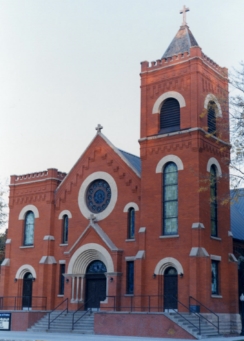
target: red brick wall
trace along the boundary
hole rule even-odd
[[[47,313],[37,312],[11,312],[11,330],[14,331],[25,331],[29,328],[45,315]]]
[[[177,339],[195,339],[193,336],[180,327],[170,320],[165,316],[161,314],[148,314],[140,313],[142,314],[134,313],[129,314],[127,313],[95,313],[95,317],[94,324],[95,334],[108,335],[130,336],[151,337],[157,337]]]

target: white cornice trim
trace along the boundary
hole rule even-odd
[[[205,65],[218,74],[222,78],[226,80],[228,80],[228,77],[224,76],[215,69],[205,62],[201,57],[195,56],[186,60],[171,64],[164,66],[151,70],[147,70],[140,73],[141,74],[149,73],[153,72],[170,67],[181,64],[187,63],[192,60],[196,59],[200,59],[203,63]]]
[[[227,146],[231,147],[231,144],[224,141],[216,137],[211,135],[203,129],[199,127],[195,127],[197,128],[191,128],[183,130],[180,130],[176,132],[173,132],[164,134],[160,134],[147,137],[140,138],[138,141],[138,142],[142,142],[144,141],[158,139],[170,136],[180,135],[185,134],[196,131],[200,131],[207,135],[211,137],[215,140],[224,144]]]

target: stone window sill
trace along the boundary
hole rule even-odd
[[[223,298],[223,296],[222,295],[218,295],[212,294],[211,297],[214,298]]]
[[[64,297],[64,295],[57,295],[57,297]]]
[[[34,248],[34,245],[29,245],[27,246],[20,246],[19,248],[23,249],[28,248]]]
[[[177,235],[164,235],[158,237],[161,239],[174,238],[178,238],[179,237],[178,233]]]
[[[211,239],[221,241],[222,239],[223,238],[211,236]]]
[[[126,239],[125,242],[134,242],[136,240],[134,239]]]
[[[60,244],[58,245],[63,247],[64,246],[68,246],[68,244]]]
[[[123,296],[128,297],[133,297],[135,295],[133,294],[126,294]]]

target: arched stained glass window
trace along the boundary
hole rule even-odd
[[[173,235],[178,233],[178,170],[176,164],[172,162],[170,162],[165,165],[163,173],[163,235]]]
[[[212,165],[210,169],[210,206],[211,226],[211,236],[217,236],[218,232],[217,225],[217,182],[217,173],[216,166],[214,165]]]
[[[208,132],[211,134],[216,135],[216,103],[214,101],[210,101],[208,105]]]
[[[34,243],[34,223],[35,219],[34,214],[32,211],[28,211],[26,214],[25,218],[24,227],[24,245],[26,246],[35,244]]]
[[[128,214],[128,239],[134,239],[135,235],[135,210],[132,206],[130,209],[129,207]]]
[[[180,106],[178,101],[174,98],[167,98],[164,102],[161,108],[160,113],[160,133],[164,133],[179,130],[180,128]]]
[[[69,223],[69,219],[68,215],[65,214],[63,217],[62,224],[63,224],[62,229],[62,243],[65,244],[68,242],[68,233]]]

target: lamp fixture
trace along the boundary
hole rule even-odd
[[[69,278],[66,278],[66,283],[69,283]]]
[[[16,279],[15,277],[14,282],[17,282],[17,278]]]
[[[112,276],[110,279],[110,282],[114,282],[112,281],[114,280]]]
[[[183,277],[183,273],[180,273],[180,277],[182,278]]]
[[[154,280],[156,278],[156,274],[154,273],[152,277],[153,277]]]

